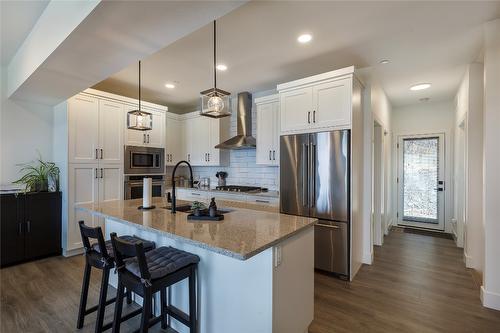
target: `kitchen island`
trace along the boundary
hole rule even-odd
[[[105,219],[105,233],[107,239],[112,231],[119,235],[132,234],[156,242],[157,246],[171,246],[198,255],[200,259],[198,274],[198,319],[199,331],[204,333],[221,332],[305,332],[313,318],[314,298],[314,228],[315,219],[281,214],[276,210],[243,203],[218,202],[219,209],[226,210],[224,221],[187,221],[187,213],[178,211],[175,215],[163,207],[170,205],[162,198],[154,198],[153,204],[158,208],[151,210],[137,210],[143,200],[124,200],[108,201],[97,205],[83,204],[76,207]],[[181,282],[171,288],[171,303],[187,312],[187,282]],[[180,332],[187,332],[184,326],[172,319],[172,327]],[[116,276],[112,276],[110,283],[116,287]],[[178,200],[178,206],[186,204]]]

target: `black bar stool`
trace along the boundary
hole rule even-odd
[[[110,271],[114,266],[114,253],[111,241],[104,241],[103,233],[100,227],[89,227],[84,224],[84,221],[78,221],[85,253],[85,257],[86,261],[83,280],[80,303],[77,324],[78,329],[83,328],[85,316],[97,310],[97,316],[95,328],[95,332],[99,333],[112,327],[112,322],[103,325],[105,307],[110,304],[116,301],[116,297],[106,300]],[[87,301],[91,270],[92,267],[103,270],[102,276],[99,300],[97,305],[87,309]],[[143,246],[146,252],[155,248],[154,242],[147,241],[135,236],[120,236],[131,243],[140,242]],[[128,314],[121,319],[126,320],[142,312],[140,309]],[[127,303],[131,304],[131,291],[127,288]],[[89,240],[94,239],[98,241],[92,245]]]
[[[161,321],[161,328],[166,330],[169,326],[168,320],[170,315],[188,327],[191,333],[195,333],[197,324],[196,303],[196,273],[199,256],[170,247],[160,247],[145,253],[144,244],[140,242],[133,243],[122,239],[112,233],[111,238],[118,275],[118,288],[112,332],[119,333],[120,329],[122,308],[125,288],[143,297],[142,317],[139,332],[146,333],[150,327]],[[185,313],[176,307],[167,303],[167,288],[188,277],[189,287],[189,314]],[[153,295],[160,290],[161,308],[161,315],[154,318],[151,309]],[[127,257],[136,257],[132,259],[123,260]]]

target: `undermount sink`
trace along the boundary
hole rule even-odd
[[[194,211],[191,209],[191,205],[179,205],[181,206],[176,206],[176,211],[178,212],[191,213]],[[219,214],[224,214],[232,212],[234,210],[225,208],[223,209],[218,209],[217,212]],[[161,207],[168,210],[171,210],[171,206],[169,204],[168,206]]]

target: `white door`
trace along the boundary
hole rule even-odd
[[[433,134],[429,135],[400,136],[398,140],[398,187],[399,191],[398,200],[398,225],[409,226],[440,230],[444,230],[444,216],[445,198],[444,194],[445,188],[444,177],[445,173],[444,156],[444,134]]]
[[[128,129],[126,124],[127,122],[127,113],[130,111],[139,109],[138,108],[138,106],[130,105],[126,104],[125,106],[124,104],[124,113],[125,117],[124,121],[126,134],[126,139],[127,145],[136,146],[143,146],[147,145],[146,142],[146,132],[148,131],[142,131],[130,129]]]
[[[274,138],[277,134],[274,131],[274,123],[275,119],[274,106],[275,103],[265,103],[257,105],[256,110],[257,121],[256,125],[256,164],[268,165],[272,165],[273,163]]]
[[[152,113],[152,122],[153,120],[152,130],[146,132],[147,138],[147,146],[158,147],[160,148],[165,146],[164,134],[165,120],[165,116],[163,112],[157,111],[148,111]]]
[[[96,163],[99,154],[98,137],[99,110],[98,99],[86,96],[78,95],[69,100],[68,106],[69,110],[68,118],[69,132],[69,163]]]
[[[306,87],[280,93],[281,121],[281,133],[300,132],[304,131],[309,128],[310,128],[312,119],[312,87]]]
[[[98,183],[99,171],[97,163],[92,164],[70,164],[68,170],[68,180],[69,184],[68,201],[69,211],[67,231],[67,250],[70,250],[83,247],[79,230],[78,221],[83,220],[86,225],[93,226],[95,225],[95,220],[92,214],[75,209],[73,205],[80,204],[93,204],[98,205]]]
[[[184,126],[183,121],[172,117],[167,117],[165,136],[166,136],[166,165],[175,165],[180,161],[186,158],[184,150]]]
[[[317,85],[313,87],[313,105],[312,122],[314,128],[341,127],[349,127],[351,120],[351,103],[352,81],[351,77]]]
[[[99,103],[99,154],[100,162],[121,164],[124,149],[123,146],[123,105],[119,103],[104,100],[100,100]]]
[[[124,193],[123,188],[124,184],[123,173],[123,167],[120,165],[107,164],[109,165],[100,165],[98,176],[98,193],[99,191],[98,198],[100,203],[116,200],[124,200]],[[96,218],[95,224],[100,226],[104,229],[105,224],[103,218]]]

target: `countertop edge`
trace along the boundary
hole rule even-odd
[[[271,242],[252,251],[245,255],[217,247],[211,246],[205,243],[180,236],[154,228],[135,223],[99,212],[85,207],[76,206],[75,208],[82,211],[88,212],[94,215],[139,228],[140,229],[151,232],[155,232],[173,239],[181,240],[189,244],[202,248],[239,260],[244,261],[270,248],[279,243],[292,237],[307,228],[314,226],[317,222],[317,220],[313,223],[308,224],[282,237]]]

